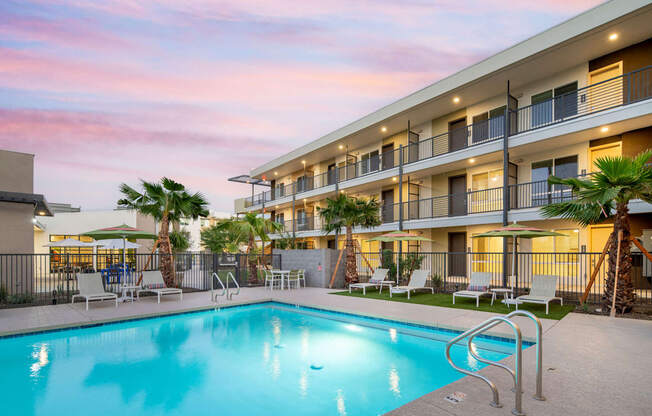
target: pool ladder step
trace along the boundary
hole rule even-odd
[[[229,270],[226,277],[226,286],[222,281],[217,272],[213,272],[211,278],[211,301],[217,303],[217,298],[220,296],[225,296],[227,300],[232,300],[233,295],[238,295],[240,292],[240,287],[238,283],[231,272]],[[235,293],[232,292],[229,286],[229,280],[232,280],[235,287]],[[216,279],[222,289],[216,289],[214,284]]]
[[[512,413],[517,416],[524,416],[525,414],[522,409],[522,335],[519,326],[511,318],[515,316],[526,316],[535,322],[537,331],[536,340],[536,391],[533,398],[544,402],[545,398],[542,393],[542,348],[543,334],[541,321],[533,314],[527,311],[518,310],[506,315],[493,317],[455,337],[448,342],[446,348],[446,357],[450,365],[459,372],[482,380],[492,389],[493,399],[489,404],[494,407],[502,407],[496,385],[488,378],[475,372],[467,370],[456,365],[451,359],[450,350],[452,346],[466,338],[469,352],[477,361],[503,369],[511,375],[514,383],[515,403]],[[502,323],[509,325],[513,330],[516,343],[515,350],[515,368],[513,369],[499,362],[485,359],[480,357],[471,346],[474,337]]]

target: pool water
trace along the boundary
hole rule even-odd
[[[462,377],[445,362],[445,340],[456,335],[451,332],[273,303],[261,304],[54,332],[0,339],[0,385],[2,414],[59,416],[92,415],[374,415],[385,413]],[[500,360],[513,352],[513,344],[502,340],[482,338],[474,346],[481,357]],[[483,366],[471,357],[465,345],[452,348],[453,359],[467,368],[477,369]]]

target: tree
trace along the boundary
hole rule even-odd
[[[225,219],[209,227],[201,230],[200,234],[201,244],[212,252],[215,253],[221,253],[226,252],[231,253],[235,253],[239,251],[239,247],[248,241],[239,237],[234,231],[227,229],[226,230],[219,227],[219,224],[231,220]]]
[[[256,250],[255,242],[256,238],[260,238],[264,247],[265,242],[270,240],[268,234],[273,233],[278,233],[283,229],[283,225],[266,218],[255,213],[247,213],[241,217],[228,220],[217,224],[216,229],[231,233],[238,241],[242,240],[247,242],[248,266],[249,269],[248,278],[250,284],[254,284],[258,282],[257,269],[257,256],[252,255]]]
[[[576,198],[571,201],[555,203],[542,207],[541,211],[545,217],[559,217],[576,221],[583,226],[601,223],[613,218],[614,229],[608,239],[609,248],[608,269],[603,299],[604,309],[610,310],[613,296],[617,255],[617,237],[620,230],[624,236],[621,244],[616,301],[616,311],[626,312],[630,310],[635,300],[635,295],[630,276],[631,268],[630,243],[630,228],[628,204],[632,199],[639,199],[652,204],[652,167],[647,164],[652,156],[652,151],[648,150],[633,158],[620,156],[599,158],[595,163],[599,171],[594,173],[587,179],[570,178],[564,179],[552,176],[547,181],[552,185],[568,185]]]
[[[172,249],[172,252],[177,253],[184,252],[188,250],[192,244],[190,237],[190,232],[183,230],[178,231],[174,230],[169,233],[169,237]]]
[[[171,223],[178,223],[182,217],[196,219],[200,217],[205,217],[209,214],[207,209],[208,203],[203,195],[198,192],[192,194],[187,191],[185,186],[171,179],[164,177],[158,183],[141,180],[142,191],[137,190],[124,183],[120,185],[120,191],[123,196],[118,202],[118,206],[136,210],[143,214],[151,216],[161,225],[158,238],[160,252],[164,254],[160,260],[160,270],[167,285],[174,286],[175,281],[174,277],[172,259],[172,246],[169,235]]]
[[[375,198],[370,199],[356,198],[347,196],[341,192],[337,197],[326,199],[326,207],[318,207],[317,210],[322,220],[322,230],[327,234],[332,232],[341,233],[343,227],[346,231],[345,249],[346,255],[346,261],[345,280],[349,284],[358,282],[358,276],[352,234],[353,227],[357,226],[367,228],[377,226],[381,224],[379,213],[379,204]]]

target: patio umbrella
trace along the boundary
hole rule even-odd
[[[519,238],[525,238],[530,239],[539,237],[554,236],[564,236],[564,234],[549,231],[529,226],[519,224],[514,221],[514,223],[503,227],[480,234],[472,236],[472,238],[489,237],[501,237],[506,238],[511,236],[514,240],[513,248],[512,271],[512,276],[516,276],[515,264],[516,262],[517,240]],[[518,286],[518,282],[516,280],[516,286]]]
[[[92,237],[96,240],[109,240],[118,238],[122,238],[123,262],[123,276],[126,276],[126,260],[127,238],[142,239],[155,239],[159,237],[157,235],[123,224],[118,226],[105,228],[87,232],[81,235]]]
[[[105,249],[134,249],[142,246],[139,244],[128,241],[124,241],[120,239],[108,239],[95,243]]]
[[[394,231],[369,239],[368,241],[392,242],[399,241],[397,242],[408,241],[432,241],[431,239],[404,231]],[[400,269],[400,258],[399,261],[397,275],[396,279],[398,285],[401,270]]]
[[[45,244],[44,247],[59,247],[63,248],[68,247],[94,247],[98,245],[96,242],[85,242],[78,240],[70,238],[66,238],[66,239]]]

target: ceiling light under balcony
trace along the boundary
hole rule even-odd
[[[469,163],[475,163],[475,158],[470,158],[469,161]]]
[[[393,177],[392,179],[395,183],[398,179],[397,177]]]
[[[278,172],[276,170],[274,173],[275,176],[278,176]]]
[[[383,126],[381,128],[381,132],[385,133],[386,131],[387,133],[387,127]]]
[[[610,41],[614,41],[618,39],[619,36],[618,33],[614,33],[610,34],[608,38]]]
[[[305,165],[307,163],[305,162],[307,161],[303,160],[300,162]]]
[[[460,97],[457,97],[457,96],[453,98],[453,103],[458,104],[460,101]]]
[[[607,133],[609,131],[609,127],[605,126],[601,128],[601,132],[603,133]]]
[[[341,150],[345,149],[343,148],[345,147],[341,144],[337,147]]]

